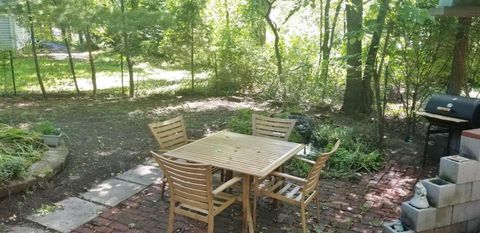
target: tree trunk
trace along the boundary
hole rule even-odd
[[[27,11],[29,15],[28,18],[29,19],[30,33],[32,47],[32,51],[34,59],[36,73],[37,79],[39,83],[43,97],[46,98],[46,92],[41,75],[39,63],[36,48],[36,41],[34,27],[33,16],[31,10],[30,3],[31,2],[27,0],[26,3],[27,7]]]
[[[13,51],[11,50],[9,51],[10,59],[10,64],[13,86],[14,95],[15,97],[17,93],[16,90],[16,80],[14,68],[14,64]]]
[[[134,96],[135,90],[134,78],[133,67],[133,62],[131,60],[130,56],[127,55],[126,58],[127,65],[129,76],[129,96],[132,97]],[[138,79],[137,80],[138,82]]]
[[[93,96],[96,96],[97,89],[96,78],[96,69],[92,52],[92,42],[90,33],[88,27],[85,31],[86,43],[89,56],[89,60],[91,71],[91,76],[93,88]]]
[[[120,53],[120,60],[121,76],[121,83],[122,95],[125,95],[124,80],[124,64],[123,53]]]
[[[325,34],[324,42],[322,48],[323,53],[322,55],[321,74],[320,76],[323,81],[323,86],[324,88],[322,92],[322,99],[326,98],[325,97],[326,91],[326,87],[328,79],[329,66],[331,50],[333,45],[333,42],[335,31],[336,26],[343,1],[344,0],[340,0],[335,10],[335,13],[333,21],[331,28],[325,29]]]
[[[325,4],[324,15],[324,23],[323,27],[324,31],[323,34],[323,38],[320,49],[321,50],[320,67],[320,77],[323,81],[324,78],[325,70],[326,66],[324,65],[326,57],[328,57],[327,52],[327,48],[329,43],[330,33],[330,13],[329,15],[330,9],[330,4],[331,0],[326,0]]]
[[[78,34],[79,44],[82,45],[84,44],[84,41],[83,32],[79,31],[81,32],[78,32]]]
[[[77,94],[80,94],[80,92],[77,81],[76,76],[73,59],[72,58],[70,45],[66,32],[64,28],[61,29],[61,30],[64,41],[67,51],[69,62],[70,69],[74,83],[76,90]]]
[[[348,114],[363,113],[367,112],[365,100],[365,95],[362,83],[362,38],[359,38],[358,34],[362,29],[362,22],[363,0],[352,0],[347,6],[346,16],[347,20],[347,58],[346,90],[345,90],[342,111]]]
[[[190,51],[190,57],[191,75],[191,88],[193,92],[195,87],[195,82],[194,57],[194,25],[192,21],[190,25],[191,33],[191,37],[190,46],[191,44]]]
[[[376,72],[375,64],[381,38],[383,31],[385,20],[388,10],[389,0],[380,0],[380,7],[378,15],[376,21],[376,25],[368,52],[365,65],[365,70],[363,80],[363,88],[364,86],[367,108],[367,110],[371,110],[372,103],[373,97],[373,92],[371,86],[371,81]]]
[[[393,24],[390,23],[385,40],[383,49],[383,53],[382,53],[378,70],[375,70],[374,74],[374,87],[375,101],[377,120],[377,134],[378,140],[377,142],[379,146],[383,143],[384,131],[384,109],[386,102],[385,98],[382,105],[381,92],[380,94],[381,90],[380,75],[381,77],[384,62],[390,40],[390,36],[393,29]],[[385,72],[385,80],[388,80],[388,66]],[[384,91],[386,94],[386,87]]]
[[[456,95],[460,95],[463,86],[465,81],[465,61],[467,56],[469,43],[469,35],[472,18],[459,18],[459,28],[456,36],[456,40],[453,57],[451,75],[448,84],[447,94]]]
[[[278,33],[278,29],[277,27],[270,17],[270,15],[272,8],[272,4],[276,1],[271,2],[268,0],[266,0],[267,6],[267,11],[265,15],[265,18],[271,29],[274,34],[274,44],[275,54],[277,62],[277,74],[279,77],[282,84],[284,84],[283,74],[282,59],[282,55],[280,49],[280,38]]]
[[[129,76],[129,96],[133,98],[135,91],[135,87],[133,69],[133,63],[131,60],[130,47],[128,37],[128,35],[125,28],[126,28],[125,21],[125,7],[124,0],[120,0],[121,8],[122,18],[123,36],[124,48],[127,65],[128,72]]]

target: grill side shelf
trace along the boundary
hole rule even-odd
[[[456,118],[445,116],[440,115],[436,114],[433,114],[422,111],[417,111],[416,114],[422,116],[431,118],[435,118],[441,120],[453,122],[458,123],[468,123],[469,121],[467,120]]]

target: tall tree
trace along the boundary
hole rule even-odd
[[[325,9],[325,17],[324,27],[323,40],[321,48],[322,54],[320,68],[320,78],[323,82],[322,99],[325,97],[326,91],[326,85],[328,80],[328,76],[330,61],[330,56],[334,41],[335,31],[338,19],[339,14],[342,6],[343,0],[339,0],[335,9],[335,12],[332,24],[330,27],[330,13],[329,15],[330,7],[330,0],[326,0]]]
[[[93,53],[93,44],[90,29],[89,27],[86,27],[84,33],[85,33],[86,41],[86,46],[88,51],[90,68],[91,70],[91,77],[93,89],[93,96],[96,96],[97,88],[96,72],[96,68]]]
[[[131,61],[131,57],[130,46],[129,37],[128,33],[126,29],[126,25],[125,18],[126,18],[125,13],[125,0],[120,0],[122,18],[122,31],[124,50],[124,54],[126,58],[127,66],[129,77],[129,96],[132,97],[134,96],[135,86],[134,82],[133,67],[133,62]],[[123,63],[123,58],[122,61]]]
[[[363,16],[363,0],[351,0],[346,8],[347,38],[346,54],[347,58],[346,79],[346,88],[345,90],[342,111],[349,114],[361,113],[365,113],[368,111],[362,79],[362,42],[363,34],[362,30],[363,22],[362,24]]]
[[[274,35],[274,47],[276,60],[277,68],[277,74],[279,78],[281,83],[284,84],[283,70],[282,59],[282,55],[280,49],[280,42],[279,29],[276,23],[272,20],[271,15],[273,4],[278,0],[265,0],[266,6],[267,4],[267,9],[265,15],[265,19],[271,30]]]
[[[465,75],[466,63],[465,59],[467,58],[468,54],[470,28],[472,20],[472,18],[459,18],[458,26],[455,45],[453,55],[452,65],[452,69],[448,85],[447,93],[453,95],[460,95],[465,81]]]
[[[384,27],[386,17],[388,12],[389,4],[389,0],[379,0],[379,10],[376,21],[373,26],[373,34],[371,42],[369,47],[367,56],[365,64],[365,69],[363,79],[363,86],[365,90],[365,95],[366,99],[367,109],[371,108],[373,101],[373,92],[371,87],[372,85],[372,79],[376,72],[376,68],[375,68],[377,57],[377,53],[379,49],[380,42]]]
[[[30,35],[32,47],[32,52],[34,59],[36,73],[37,79],[39,83],[43,97],[46,98],[46,91],[43,82],[40,69],[37,53],[36,48],[37,47],[35,34],[34,25],[34,19],[31,7],[30,1],[26,0],[26,3],[28,18],[30,30]]]

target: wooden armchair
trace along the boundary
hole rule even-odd
[[[160,152],[164,153],[165,152],[179,147],[189,143],[193,141],[188,139],[183,117],[179,116],[162,122],[152,123],[148,125],[151,132],[160,146]],[[161,198],[163,201],[165,188],[167,181],[165,174],[162,179],[161,194]],[[213,168],[212,172],[221,172],[221,180],[224,181],[224,174],[223,170],[217,168]]]
[[[236,197],[223,191],[236,183],[241,181],[242,177],[235,177],[220,186],[212,191],[212,169],[211,165],[188,163],[181,162],[172,160],[164,156],[151,152],[166,176],[169,183],[171,192],[169,213],[168,228],[167,233],[173,232],[175,215],[181,215],[208,223],[208,233],[213,233],[214,227],[214,217],[228,207],[237,201],[241,201],[241,197]]]
[[[252,135],[272,138],[287,141],[295,125],[296,120],[292,119],[286,119],[274,118],[262,116],[253,113],[252,118]]]
[[[301,158],[296,158],[311,164],[312,167],[306,179],[290,175],[285,173],[275,172],[271,173],[270,175],[280,179],[270,179],[263,187],[256,187],[255,192],[255,196],[253,208],[253,213],[254,215],[253,220],[255,223],[256,215],[256,201],[258,195],[262,196],[262,195],[273,198],[277,200],[300,206],[301,210],[302,223],[303,233],[307,233],[305,210],[307,205],[314,199],[315,199],[317,207],[317,217],[320,218],[319,196],[317,190],[319,182],[319,177],[322,169],[331,155],[335,153],[340,144],[340,140],[338,140],[330,152],[320,154],[315,162],[313,161]],[[256,182],[258,184],[262,183],[267,178],[263,178]]]

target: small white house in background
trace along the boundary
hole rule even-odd
[[[14,50],[23,48],[27,44],[29,40],[29,36],[28,31],[18,25],[17,21],[12,16],[4,14],[0,14],[0,51],[9,50]],[[0,0],[0,7],[3,5],[2,0]]]

